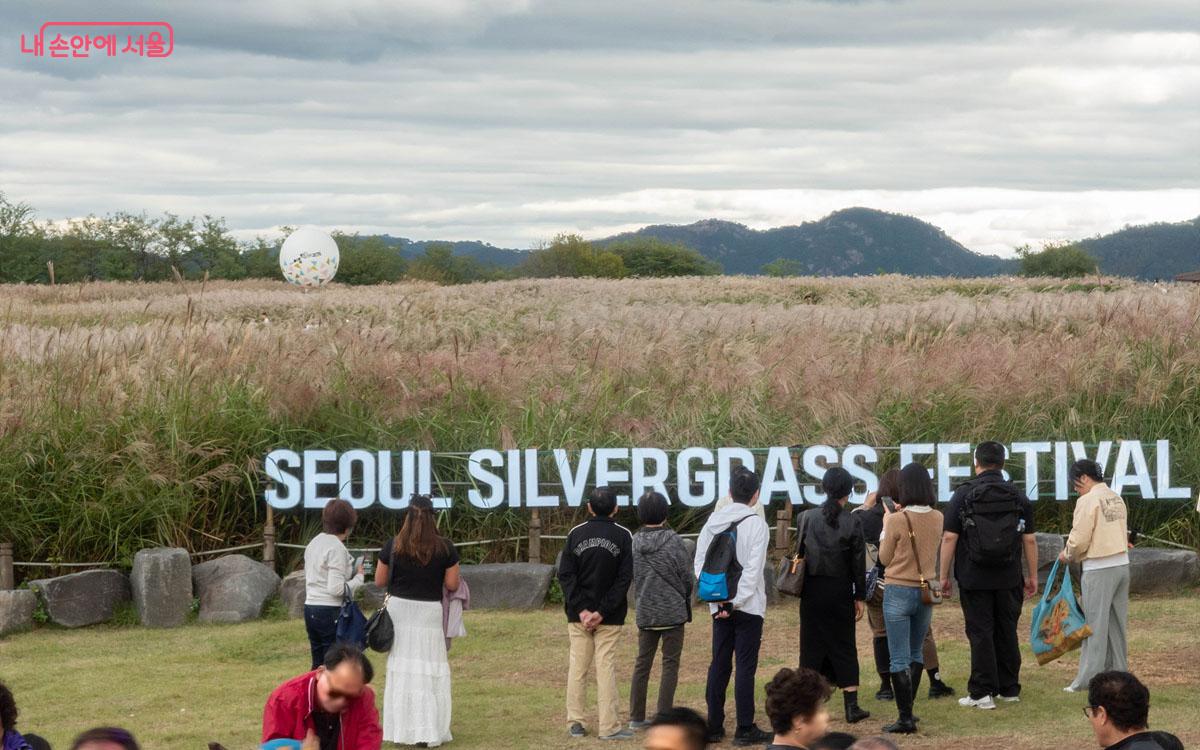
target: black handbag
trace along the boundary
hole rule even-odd
[[[775,584],[777,590],[781,593],[789,596],[800,597],[803,591],[805,572],[805,561],[802,554],[803,536],[807,524],[801,522],[797,535],[796,551],[792,556],[781,559],[777,565]]]
[[[366,628],[366,642],[368,647],[377,652],[386,653],[391,649],[394,639],[394,625],[386,606],[391,596],[386,594],[383,604],[368,620]]]

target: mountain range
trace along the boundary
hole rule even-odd
[[[593,241],[600,247],[619,241],[649,237],[685,245],[720,264],[726,274],[760,274],[764,265],[783,258],[799,273],[823,276],[869,275],[884,272],[910,275],[967,277],[1013,274],[1019,269],[1019,261],[972,251],[934,225],[911,216],[858,207],[839,210],[817,221],[757,231],[737,222],[708,219],[685,225],[655,225]],[[1200,216],[1190,221],[1126,227],[1114,233],[1076,242],[1097,259],[1103,273],[1149,279],[1168,279],[1185,272],[1200,270]],[[503,248],[480,242],[451,242],[455,254],[474,258],[484,264],[508,268],[518,265],[526,256],[527,250]],[[432,241],[415,241],[383,234],[382,239],[409,258],[420,255]]]

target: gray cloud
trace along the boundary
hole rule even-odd
[[[1021,242],[1106,232],[1115,221],[1180,219],[1200,214],[1200,42],[1190,2],[1033,2],[1021,0],[963,7],[939,2],[769,2],[555,3],[521,0],[390,2],[222,2],[163,7],[125,0],[98,10],[85,3],[0,5],[0,124],[0,189],[56,218],[122,209],[219,214],[244,233],[299,223],[527,245],[563,229],[598,235],[648,222],[686,222],[712,215],[762,226],[795,222],[847,204],[874,203],[934,220],[972,248],[1002,252]],[[37,60],[19,54],[17,38],[49,18],[167,19],[177,29],[177,52],[166,60]]]

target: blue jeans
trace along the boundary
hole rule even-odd
[[[923,664],[923,641],[931,623],[932,607],[921,602],[921,589],[888,583],[884,592],[883,611],[890,655],[890,668],[892,673],[907,671],[912,663]]]
[[[341,607],[335,606],[306,605],[304,607],[304,616],[307,634],[309,639],[312,665],[313,670],[323,664],[326,652],[333,646],[336,640],[337,622]]]

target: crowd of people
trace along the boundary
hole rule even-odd
[[[880,686],[874,697],[895,703],[896,719],[881,727],[884,735],[912,734],[921,724],[913,709],[924,674],[929,676],[929,699],[955,695],[943,679],[931,627],[934,610],[957,582],[971,662],[963,709],[994,711],[998,703],[1020,703],[1022,686],[1018,626],[1023,600],[1036,596],[1038,559],[1032,502],[1003,475],[1004,446],[988,441],[975,449],[975,474],[940,512],[929,472],[916,462],[885,474],[860,509],[849,509],[854,479],[843,467],[828,468],[821,482],[826,501],[798,515],[795,558],[803,561],[798,666],[779,670],[767,684],[763,704],[755,688],[767,608],[767,557],[771,534],[761,507],[759,475],[745,467],[732,472],[728,493],[705,521],[693,554],[667,523],[669,500],[653,490],[636,501],[640,529],[634,534],[615,521],[619,501],[612,488],[596,488],[587,499],[588,520],[570,531],[558,568],[569,641],[565,720],[569,737],[621,741],[641,737],[647,750],[697,750],[726,739],[727,688],[733,680],[735,747],[889,749],[894,740],[829,732],[828,699],[840,688],[845,722],[855,726],[871,717],[858,700],[861,684],[856,623],[867,616]],[[334,499],[322,510],[323,531],[306,546],[304,620],[311,651],[310,670],[281,684],[270,694],[263,712],[261,747],[312,750],[378,750],[384,742],[434,748],[452,740],[449,655],[453,603],[469,599],[455,545],[439,533],[431,499],[415,495],[397,534],[381,548],[373,581],[387,592],[383,606],[392,627],[381,718],[372,684],[375,669],[360,645],[339,639],[343,608],[366,582],[366,569],[344,546],[358,518],[350,502]],[[1107,487],[1099,464],[1081,459],[1069,469],[1079,498],[1060,562],[1082,564],[1082,608],[1093,633],[1084,643],[1077,675],[1063,690],[1087,693],[1086,715],[1099,746],[1113,750],[1175,750],[1183,745],[1172,735],[1148,730],[1149,690],[1125,669],[1129,573],[1127,512],[1122,498]],[[706,716],[674,703],[685,636],[698,596],[711,618],[711,653],[705,693]],[[629,692],[628,721],[622,721],[617,659],[633,588],[638,648]],[[50,746],[36,735],[16,732],[17,710],[12,694],[0,683],[0,750],[41,750]],[[138,750],[137,742],[125,730],[101,727],[78,736],[71,750]],[[650,673],[660,653],[662,665],[655,710],[647,712]],[[597,683],[597,723],[592,724],[586,698],[590,671]],[[769,730],[755,722],[763,705]]]

